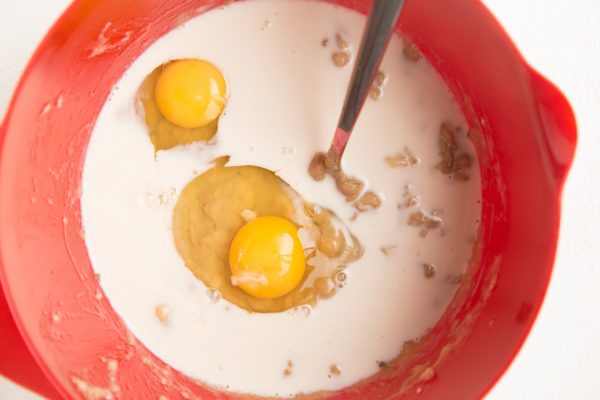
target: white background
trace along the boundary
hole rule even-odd
[[[600,0],[483,0],[505,27],[530,63],[562,89],[569,99],[576,113],[579,132],[579,141],[575,163],[565,188],[561,232],[556,265],[546,300],[531,335],[511,368],[489,395],[487,400],[576,399],[600,399],[600,264],[600,123]],[[68,4],[70,0],[0,0],[0,118],[3,114],[21,71],[43,35]],[[38,398],[0,377],[0,399],[21,400]]]

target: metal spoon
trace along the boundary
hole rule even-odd
[[[374,0],[368,18],[366,27],[362,37],[361,43],[344,104],[328,155],[339,163],[355,124],[366,99],[388,43],[399,16],[405,0]]]

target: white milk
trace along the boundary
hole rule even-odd
[[[384,195],[383,207],[352,220],[353,209],[336,190],[332,181],[314,182],[306,172],[314,152],[327,149],[335,128],[352,67],[336,68],[331,61],[335,32],[343,32],[357,49],[365,17],[346,9],[319,2],[259,0],[237,3],[199,16],[161,38],[136,60],[115,88],[98,119],[88,149],[83,176],[82,212],[89,255],[111,304],[137,338],[162,360],[193,378],[222,389],[267,396],[284,396],[346,387],[377,372],[377,361],[389,361],[398,355],[405,341],[421,337],[440,317],[457,288],[447,282],[448,275],[460,274],[468,263],[479,216],[480,181],[476,163],[470,170],[471,179],[465,183],[454,182],[435,168],[439,155],[439,126],[445,120],[467,128],[445,84],[424,60],[413,64],[402,55],[402,39],[393,37],[381,68],[389,75],[383,100],[368,100],[343,160],[347,171],[364,179],[372,189]],[[303,311],[254,315],[223,300],[212,302],[204,285],[185,267],[176,250],[170,228],[173,208],[180,191],[193,177],[210,167],[210,161],[221,155],[231,155],[230,165],[258,165],[275,171],[309,201],[334,209],[365,246],[365,255],[347,268],[348,284],[329,300],[323,300],[307,315]],[[164,61],[181,58],[203,58],[217,65],[226,76],[231,95],[213,145],[197,144],[159,152],[156,158],[145,127],[134,111],[134,95],[143,78]],[[420,196],[423,210],[444,209],[444,234],[433,230],[426,239],[419,236],[419,229],[406,224],[411,209],[398,209],[406,183]],[[407,146],[421,162],[409,168],[390,168],[383,159],[402,151]],[[153,311],[161,303],[170,309],[168,325],[161,324]],[[425,279],[422,263],[432,263],[438,267],[435,278]],[[474,147],[463,138],[458,138],[462,148],[474,155]],[[380,251],[381,246],[397,246],[386,256]],[[293,364],[291,376],[283,376],[289,359]],[[337,364],[342,374],[331,376],[330,366]],[[327,47],[321,47],[323,37],[331,38]]]

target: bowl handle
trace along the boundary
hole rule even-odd
[[[49,399],[59,399],[60,397],[46,377],[31,354],[20,334],[6,300],[2,287],[0,287],[0,375],[3,375],[9,379],[38,393]]]
[[[543,130],[545,134],[543,138],[552,162],[556,177],[561,185],[573,161],[577,140],[577,129],[575,116],[570,104],[563,93],[552,83],[536,71],[530,68],[531,85],[533,92],[538,113],[543,126]]]

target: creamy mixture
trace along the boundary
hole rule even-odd
[[[404,50],[403,38],[393,37],[381,67],[382,73],[370,95],[343,159],[344,171],[362,180],[365,189],[376,193],[381,202],[377,209],[361,212],[338,191],[333,179],[314,180],[307,170],[315,153],[328,148],[344,98],[365,17],[349,10],[320,2],[257,0],[232,4],[197,17],[161,38],[137,59],[115,87],[98,119],[89,146],[83,174],[82,212],[86,241],[92,264],[112,305],[136,337],[162,360],[191,377],[221,389],[264,396],[290,397],[296,394],[344,388],[377,372],[380,364],[397,357],[405,341],[418,339],[437,322],[451,299],[470,258],[478,227],[480,180],[474,148],[466,136],[467,126],[446,86],[427,62]],[[274,172],[305,200],[333,211],[363,246],[365,254],[345,267],[336,295],[311,305],[295,306],[280,312],[251,312],[225,299],[187,267],[174,242],[173,213],[184,186],[213,167],[213,160],[229,155],[227,166],[257,166]],[[228,81],[229,97],[216,134],[208,140],[172,147],[168,142],[156,151],[135,97],[141,84],[156,67],[173,59],[206,59],[219,68]]]

